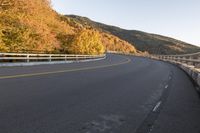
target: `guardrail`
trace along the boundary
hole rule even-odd
[[[191,67],[192,66],[195,68],[199,69],[200,67],[200,52],[191,54],[177,55],[152,55],[151,58],[156,58],[161,60],[168,61],[172,62],[177,63],[185,64]]]
[[[147,57],[155,59],[169,62],[176,65],[185,71],[195,82],[198,87],[196,87],[196,88],[200,95],[200,52],[197,53],[192,54],[176,55],[151,55],[147,56]]]
[[[0,63],[5,63],[22,62],[27,62],[44,61],[48,62],[59,61],[71,61],[82,60],[95,59],[104,58],[106,56],[105,54],[101,55],[80,55],[64,54],[33,54],[17,53],[0,53]]]

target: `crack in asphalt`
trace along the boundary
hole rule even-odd
[[[157,101],[154,107],[153,105],[153,108],[150,113],[149,113],[145,119],[136,131],[135,133],[151,133],[152,129],[153,131],[154,124],[158,117],[164,105],[165,104],[170,92],[171,88],[171,83],[173,79],[173,71],[170,71],[169,77],[167,82],[165,86],[164,85],[164,90],[161,97],[159,98],[158,103]]]

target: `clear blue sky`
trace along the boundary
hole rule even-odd
[[[111,25],[118,26],[122,28],[129,29],[139,30],[152,33],[160,34],[168,36],[194,44],[200,46],[200,0],[52,0],[52,5],[54,9],[58,12],[62,14],[73,14],[88,17],[93,20]]]

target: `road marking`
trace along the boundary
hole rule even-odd
[[[90,70],[94,69],[105,68],[110,67],[117,66],[130,63],[131,61],[131,59],[127,58],[126,58],[127,60],[123,62],[114,64],[106,65],[91,67],[79,68],[67,70],[61,70],[57,71],[43,72],[37,73],[21,74],[16,75],[4,76],[0,76],[0,79],[11,79],[16,78],[31,77],[36,76],[47,75],[52,74],[65,73],[79,71]]]
[[[165,88],[166,89],[170,86],[166,85]]]
[[[159,101],[156,105],[153,110],[153,112],[156,112],[160,106],[162,102],[163,101]]]

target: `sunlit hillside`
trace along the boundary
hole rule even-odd
[[[0,52],[28,52],[63,53],[98,54],[104,53],[106,49],[107,50],[115,50],[127,52],[136,52],[135,48],[131,45],[115,36],[105,33],[100,32],[92,28],[87,27],[77,23],[73,23],[72,21],[68,21],[54,11],[51,7],[51,3],[47,0],[1,0],[0,3]],[[92,38],[83,43],[84,38],[88,38]],[[82,36],[78,33],[83,33]],[[81,36],[81,39],[76,39],[80,37]]]
[[[75,32],[79,32],[79,30],[84,29],[90,29],[94,30],[100,34],[101,39],[102,43],[106,49],[106,50],[111,51],[118,51],[128,53],[136,53],[138,52],[134,46],[134,45],[131,44],[124,40],[123,40],[116,36],[107,32],[102,31],[97,29],[98,28],[93,27],[89,24],[84,21],[79,21],[76,19],[66,16],[61,16],[62,20],[64,21],[74,29],[77,31]]]
[[[69,34],[74,32],[67,24],[60,21],[58,16],[55,11],[52,10],[48,1],[44,0],[3,0],[1,4],[0,11],[1,9],[0,16],[0,26],[1,34],[0,39],[1,43],[0,48],[1,51],[10,52],[36,51],[52,52],[61,49],[61,43],[58,38],[60,34]]]

